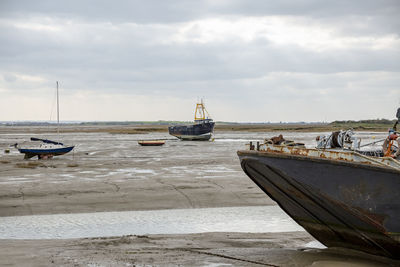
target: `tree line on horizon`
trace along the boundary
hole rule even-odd
[[[355,120],[337,120],[329,123],[327,122],[233,122],[217,121],[216,124],[237,125],[243,124],[264,125],[289,124],[322,124],[336,126],[334,125],[353,124],[362,124],[369,125],[373,124],[380,125],[389,125],[394,124],[396,120],[390,120],[381,118],[383,119],[379,119]],[[193,123],[188,121],[165,121],[159,120],[161,121],[100,121],[76,122],[61,122],[62,124],[67,125],[171,125],[176,124]],[[0,125],[11,126],[42,126],[53,125],[57,122],[37,121],[17,121],[13,122],[7,121],[0,121]]]
[[[356,123],[369,124],[388,124],[386,125],[394,124],[396,120],[391,120],[385,119],[381,118],[383,119],[373,119],[354,121],[356,120],[337,120],[330,123],[331,125],[340,124],[352,124]]]

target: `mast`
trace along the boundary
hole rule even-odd
[[[203,99],[201,99],[201,102],[196,104],[195,115],[195,121],[202,121],[210,118],[210,116],[207,111],[204,104]]]
[[[59,140],[59,86],[58,81],[56,81],[57,89],[57,136]]]
[[[195,121],[199,120],[203,120],[205,119],[205,115],[204,110],[203,100],[201,100],[201,103],[197,103],[196,105],[195,114]]]

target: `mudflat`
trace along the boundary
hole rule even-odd
[[[398,262],[385,258],[372,256],[354,251],[338,249],[325,249],[309,248],[305,245],[314,239],[305,232],[289,232],[285,233],[210,233],[179,235],[149,235],[59,240],[0,240],[0,266],[7,266],[397,266]]]
[[[0,135],[0,147],[2,147],[0,161],[0,216],[110,211],[215,207],[261,205],[271,205],[275,204],[242,172],[236,153],[237,149],[244,148],[246,140],[234,139],[228,135],[213,142],[185,142],[172,138],[165,133],[127,134],[113,134],[106,132],[91,132],[63,133],[61,140],[65,143],[75,145],[74,152],[48,160],[38,160],[34,158],[27,160],[15,148],[9,148],[10,144],[26,142],[32,135],[27,129],[18,127]],[[142,147],[136,141],[145,139],[168,139],[163,147]],[[32,136],[58,140],[54,133],[41,133]],[[10,149],[10,153],[4,153],[4,149]],[[242,135],[235,134],[239,139]]]
[[[220,131],[213,142],[184,142],[172,138],[164,131],[147,131],[120,133],[125,126],[116,129],[110,126],[91,126],[89,130],[78,128],[63,132],[61,142],[75,145],[74,152],[48,160],[24,160],[22,154],[10,147],[11,144],[24,142],[32,136],[58,140],[54,132],[46,127],[2,127],[0,133],[0,216],[9,216],[110,211],[198,208],[277,205],[242,172],[236,150],[243,149],[248,140],[260,140],[273,134],[260,131]],[[351,251],[309,248],[306,244],[315,240],[305,232],[283,233],[209,233],[170,235],[151,235],[72,239],[34,240],[0,240],[0,266],[217,266],[231,265],[236,266],[334,266],[347,264],[353,266],[395,265],[399,262]],[[161,147],[141,147],[137,140],[166,139],[166,144]],[[303,134],[301,142],[310,143],[314,138],[312,134]]]

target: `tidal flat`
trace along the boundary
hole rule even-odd
[[[133,211],[145,211],[195,209],[276,206],[275,202],[269,198],[242,171],[236,152],[241,149],[250,141],[259,141],[276,135],[276,132],[256,131],[217,131],[213,142],[186,142],[175,139],[163,131],[143,132],[132,134],[122,133],[107,126],[90,126],[91,130],[71,129],[61,134],[61,142],[75,145],[74,152],[48,160],[23,160],[23,155],[9,146],[15,143],[21,143],[32,137],[58,139],[53,130],[46,127],[30,127],[2,126],[0,130],[0,220],[12,216],[91,213]],[[222,227],[216,232],[181,233],[145,233],[117,236],[58,239],[0,239],[0,265],[35,266],[51,265],[64,266],[237,266],[265,265],[270,266],[326,266],[330,264],[349,264],[356,266],[396,265],[393,261],[356,252],[326,249],[310,245],[315,239],[303,231],[288,230],[277,233],[267,230],[263,233],[245,232],[224,232]],[[324,132],[289,132],[283,133],[284,137],[314,146],[315,136]],[[159,147],[140,147],[137,140],[166,139],[166,145]],[[385,133],[365,133],[360,133],[365,143],[384,137]],[[252,217],[248,214],[246,223],[251,224]],[[254,225],[260,221],[254,220]],[[10,149],[9,154],[4,151]]]

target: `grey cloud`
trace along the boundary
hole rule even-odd
[[[4,80],[7,82],[12,83],[16,81],[17,81],[17,77],[13,74],[7,73],[3,75]]]
[[[400,97],[399,83],[400,59],[399,47],[372,48],[365,44],[319,51],[293,44],[276,44],[262,36],[248,42],[234,38],[203,43],[166,41],[174,32],[173,23],[198,20],[204,18],[222,18],[229,15],[231,19],[249,16],[298,16],[323,28],[333,29],[339,34],[355,38],[379,38],[390,34],[399,39],[398,1],[240,1],[183,1],[4,1],[0,2],[0,71],[3,82],[3,90],[46,90],[55,86],[52,81],[59,80],[69,94],[86,90],[110,94],[116,93],[166,96],[205,97],[209,99],[223,99],[227,105],[235,106],[239,103],[252,109],[252,115],[266,111],[266,102],[274,108],[276,103],[290,101],[295,111],[312,99],[319,102],[317,107],[322,108],[334,101],[349,103],[356,97],[366,104],[377,98],[382,102],[389,100],[388,95],[381,95],[382,89],[390,93],[391,98]],[[51,26],[62,26],[61,31],[36,31],[32,29],[13,27],[11,22],[33,23],[41,18]],[[13,73],[42,77],[45,81],[35,83],[19,80]],[[378,108],[369,110],[372,115]],[[261,115],[257,120],[265,119]],[[281,117],[288,120],[292,117]]]
[[[150,0],[146,1],[136,0],[109,1],[103,0],[70,1],[56,0],[41,0],[37,1],[21,0],[15,1],[2,1],[0,5],[0,11],[2,16],[23,16],[23,14],[41,14],[49,16],[84,18],[91,20],[119,22],[158,23],[185,21],[191,19],[196,14],[203,13],[205,6],[201,1],[187,1],[183,0],[163,1]]]
[[[318,18],[325,17],[336,17],[360,15],[372,17],[378,14],[393,16],[399,13],[400,3],[395,0],[385,0],[377,1],[373,0],[353,1],[340,0],[334,1],[306,0],[293,1],[289,0],[276,1],[254,0],[207,1],[167,0],[162,1],[156,0],[122,0],[118,1],[92,0],[81,1],[75,0],[66,1],[60,0],[40,0],[36,1],[22,0],[3,0],[0,4],[0,15],[5,16],[11,16],[27,14],[41,14],[51,16],[80,17],[84,18],[119,22],[126,21],[141,23],[158,23],[179,22],[219,15],[235,15],[254,16],[277,15],[309,16]]]
[[[96,84],[99,88],[109,88],[111,84],[117,83],[121,85],[120,89],[130,88],[130,83],[139,82],[157,83],[162,82],[182,82],[208,80],[230,80],[259,78],[271,72],[298,72],[323,73],[377,71],[400,71],[400,55],[385,51],[363,50],[355,50],[335,51],[331,53],[317,53],[294,46],[279,47],[258,42],[254,44],[250,43],[199,45],[188,44],[184,45],[155,45],[151,46],[133,43],[128,46],[121,46],[109,47],[100,45],[90,46],[68,46],[43,43],[43,46],[39,48],[22,43],[18,49],[20,54],[0,62],[0,68],[46,76],[63,77],[80,80],[82,84]]]

